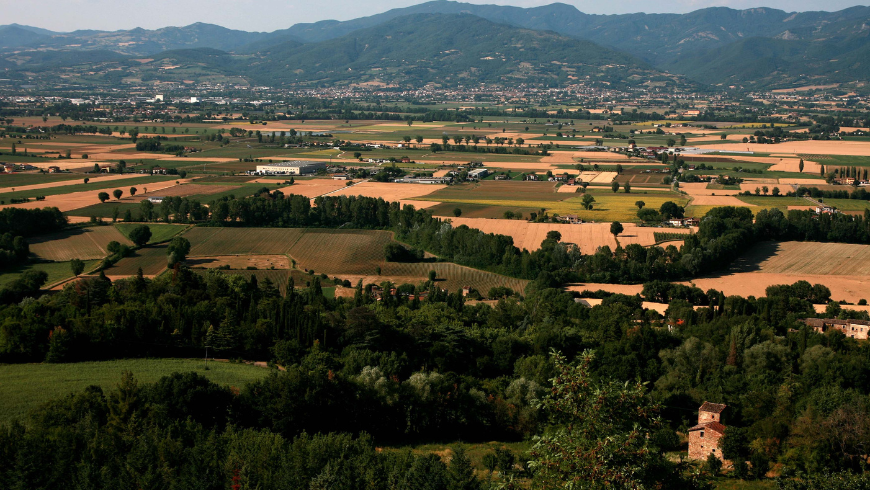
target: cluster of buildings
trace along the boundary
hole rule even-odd
[[[831,331],[838,331],[843,333],[846,337],[858,340],[868,340],[868,332],[870,332],[870,321],[857,320],[824,319],[814,318],[809,318],[802,321],[818,333],[825,333]]]
[[[326,170],[327,166],[326,162],[306,161],[284,161],[282,162],[272,163],[261,165],[257,165],[255,171],[248,171],[248,175],[299,175],[314,174],[321,170]]]

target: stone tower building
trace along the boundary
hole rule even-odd
[[[699,409],[698,420],[698,424],[689,429],[689,446],[688,455],[690,459],[701,460],[706,460],[709,454],[713,454],[725,463],[728,463],[722,455],[719,445],[719,441],[724,433],[725,427],[721,422],[721,415],[727,405],[707,402],[705,401]]]

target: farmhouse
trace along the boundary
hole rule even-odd
[[[689,444],[688,455],[690,459],[699,460],[706,460],[711,453],[727,464],[728,463],[724,458],[719,447],[719,441],[723,434],[726,427],[721,422],[721,415],[727,405],[707,402],[705,401],[699,409],[698,420],[698,424],[689,429]]]
[[[868,340],[868,332],[870,332],[870,321],[857,320],[824,319],[812,318],[804,319],[805,324],[811,327],[818,333],[825,333],[829,331],[836,330],[841,332],[847,337],[859,340]]]
[[[486,177],[489,173],[488,169],[482,168],[472,170],[468,172],[468,178],[471,179],[478,180]]]
[[[285,161],[282,162],[264,165],[257,165],[255,173],[269,175],[299,175],[315,173],[319,170],[326,168],[326,162],[298,161]]]

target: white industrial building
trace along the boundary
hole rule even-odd
[[[272,175],[299,175],[316,173],[319,170],[326,168],[326,162],[302,161],[286,161],[282,162],[274,163],[263,165],[257,165],[255,174]]]

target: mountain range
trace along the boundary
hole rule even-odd
[[[870,7],[858,6],[836,12],[791,13],[769,8],[738,10],[721,7],[703,9],[685,14],[648,14],[588,15],[569,5],[558,3],[532,8],[472,4],[439,0],[346,21],[324,21],[298,25],[272,32],[246,32],[203,23],[152,30],[54,32],[15,24],[0,26],[0,69],[11,72],[86,63],[118,62],[136,72],[134,58],[188,59],[200,72],[249,77],[251,82],[273,84],[374,82],[405,85],[507,82],[527,82],[559,87],[580,80],[635,84],[679,83],[768,88],[850,82],[870,78]]]

